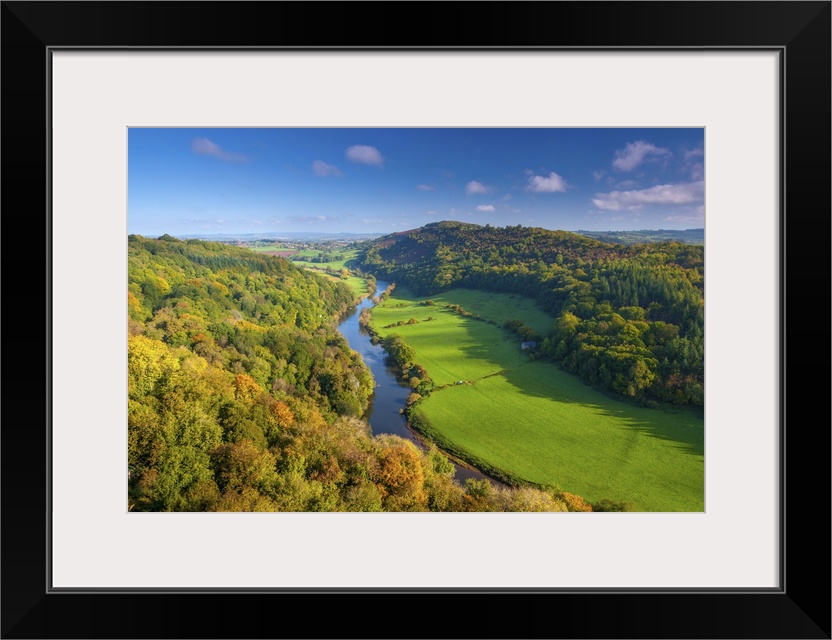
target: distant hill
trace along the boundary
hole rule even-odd
[[[209,234],[180,234],[175,237],[182,239],[195,239],[226,243],[240,241],[248,242],[262,240],[278,241],[283,240],[301,242],[313,242],[338,241],[353,242],[374,239],[384,235],[380,233],[336,233],[303,231],[301,232],[235,233]]]
[[[606,242],[627,245],[642,243],[648,243],[674,241],[689,244],[704,245],[704,228],[697,229],[677,230],[644,230],[622,231],[608,231],[604,232],[579,230],[575,233]]]

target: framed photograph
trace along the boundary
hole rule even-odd
[[[334,3],[2,3],[6,329],[6,422],[3,432],[3,637],[485,636],[830,638],[829,541],[829,429],[810,409],[828,396],[828,376],[818,376],[816,359],[829,345],[793,311],[828,289],[830,190],[830,2],[661,3],[486,3],[400,3],[411,17],[392,40],[367,28],[368,20],[395,5]],[[704,508],[644,509],[628,513],[275,513],[188,512],[168,506],[134,511],[129,504],[126,329],[133,321],[124,305],[129,233],[157,234],[128,226],[135,166],[157,164],[157,197],[183,198],[172,182],[192,180],[218,200],[209,177],[157,156],[132,154],[149,135],[163,148],[181,131],[188,156],[234,164],[247,153],[221,134],[232,129],[309,132],[450,130],[699,131],[705,145],[647,140],[641,134],[611,147],[610,172],[661,161],[680,176],[660,196],[703,213],[705,268]],[[595,195],[595,211],[641,213],[660,198],[655,189],[618,175]],[[302,179],[340,179],[347,162],[380,171],[386,150],[357,139],[341,160],[316,156]],[[417,594],[425,602],[489,612],[446,623],[423,614],[403,628],[399,609]],[[532,195],[565,191],[569,180],[558,167],[538,165],[522,178]],[[261,615],[308,603],[323,607],[319,622]],[[373,630],[354,624],[356,605],[373,607]],[[593,144],[567,147],[572,166],[583,166]],[[478,198],[492,184],[473,175],[462,180]],[[256,190],[242,175],[231,197]],[[495,203],[479,198],[479,214],[497,215]],[[151,611],[180,620],[176,629],[163,626]],[[152,492],[130,494],[157,507]],[[299,157],[301,146],[273,139]]]
[[[609,512],[694,514],[705,512],[704,407],[705,127],[605,128],[563,127],[419,127],[130,128],[128,132],[128,509],[134,514],[154,512],[446,513]],[[261,472],[243,471],[239,460],[252,461]]]

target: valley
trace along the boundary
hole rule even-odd
[[[426,369],[434,388],[407,410],[410,421],[420,432],[449,451],[503,482],[555,486],[582,496],[594,503],[605,500],[639,511],[701,511],[704,507],[702,480],[704,472],[704,424],[696,411],[672,407],[646,408],[626,399],[611,397],[521,348],[521,340],[501,326],[515,317],[542,331],[552,321],[532,300],[508,294],[455,289],[427,298],[415,296],[405,288],[397,288],[388,299],[372,310],[372,328],[382,338],[398,334],[414,351],[413,360]],[[474,314],[467,318],[448,306],[458,305]]]

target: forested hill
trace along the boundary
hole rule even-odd
[[[275,464],[282,446],[342,416],[362,416],[372,390],[372,378],[358,355],[352,352],[335,327],[334,318],[353,304],[353,294],[346,286],[300,269],[283,259],[255,254],[245,249],[194,240],[183,242],[167,236],[154,240],[133,235],[128,240],[128,290],[129,336],[128,344],[130,500],[133,510],[265,510],[325,508],[326,498],[305,481],[326,463],[300,448],[284,462],[295,470],[294,486],[280,486]],[[335,491],[329,502],[339,502]]]
[[[128,508],[133,511],[373,511],[592,510],[579,497],[565,493],[526,488],[498,490],[484,480],[464,488],[453,483],[454,466],[435,448],[423,453],[413,443],[394,436],[372,436],[368,423],[361,421],[374,387],[370,371],[337,330],[335,320],[354,300],[347,286],[298,268],[286,260],[220,244],[191,240],[183,242],[166,235],[155,240],[133,235],[128,240]]]
[[[517,226],[503,228],[453,222],[438,222],[410,231],[389,235],[365,244],[360,265],[367,271],[408,286],[419,295],[430,295],[456,286],[519,293],[536,299],[555,319],[550,335],[536,336],[521,326],[512,327],[526,338],[541,340],[540,353],[557,361],[587,381],[629,397],[702,406],[703,400],[704,350],[704,247],[673,242],[624,245],[606,243],[567,232]]]
[[[166,235],[156,241],[132,234],[128,239],[129,273],[131,309],[136,311],[137,319],[151,316],[164,300],[166,306],[175,307],[178,299],[184,299],[192,311],[196,308],[207,317],[216,318],[232,310],[246,319],[272,325],[292,325],[309,330],[328,323],[334,315],[345,312],[354,301],[352,292],[345,284],[319,278],[285,260],[220,243],[193,240],[181,241]]]

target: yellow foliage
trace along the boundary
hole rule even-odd
[[[212,466],[215,468],[220,485],[227,488],[240,489],[247,487],[259,488],[266,485],[275,478],[275,468],[276,458],[269,452],[260,450],[249,440],[245,439],[236,443],[218,445],[211,454],[213,459]]]
[[[277,506],[268,498],[262,495],[256,490],[250,487],[244,487],[239,490],[229,488],[223,493],[219,499],[211,504],[208,510],[216,512],[272,512],[278,510]]]
[[[290,426],[294,423],[295,417],[288,405],[281,401],[276,401],[271,405],[270,410],[272,418],[275,424],[276,425],[283,428]]]
[[[150,273],[147,279],[154,285],[160,294],[165,295],[171,291],[171,287],[168,281],[162,276]]]
[[[195,377],[203,373],[209,365],[206,360],[199,356],[190,354],[184,358],[181,363],[181,370],[189,375],[187,376]]]
[[[565,504],[550,494],[535,488],[526,487],[512,489],[507,492],[505,504],[501,510],[515,512],[566,512],[567,508]]]
[[[577,495],[566,492],[561,492],[559,496],[562,501],[563,501],[570,512],[591,512],[592,508],[590,504],[586,502],[583,498]]]
[[[217,290],[218,293],[223,296],[229,296],[229,289],[225,285],[220,282],[216,281],[211,281],[210,285]]]
[[[414,444],[399,438],[381,439],[385,445],[378,454],[379,467],[374,470],[375,481],[384,498],[385,506],[388,510],[427,510],[427,498],[424,488],[424,472],[421,462],[421,456]]]
[[[135,320],[139,320],[143,319],[143,312],[141,304],[136,296],[132,292],[128,291],[128,309],[130,317]]]
[[[259,386],[253,378],[247,374],[240,373],[235,375],[234,386],[236,393],[235,397],[239,400],[253,400],[263,393],[263,388]]]
[[[246,321],[241,319],[236,321],[236,327],[240,330],[248,330],[257,332],[264,333],[268,331],[268,327],[263,326]]]
[[[148,338],[142,335],[137,335],[129,337],[128,344],[128,389],[129,397],[139,398],[151,392],[158,381],[164,376],[179,369],[180,363],[170,352],[166,344],[160,341]]]

